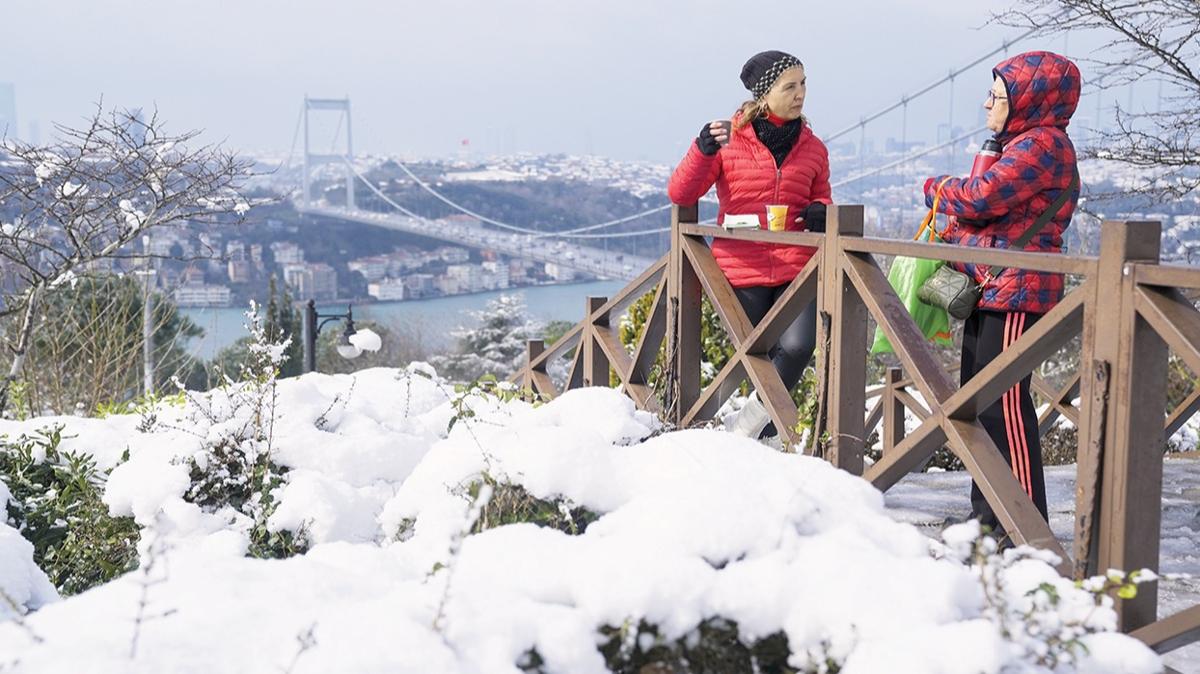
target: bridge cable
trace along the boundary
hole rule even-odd
[[[927,148],[905,156],[900,159],[831,184],[831,189],[843,186],[848,184],[883,172],[887,170],[910,162],[921,157],[968,139],[988,129],[988,127],[983,126],[938,145]]]
[[[451,200],[438,192],[418,177],[404,163],[393,160],[399,167],[423,189],[444,203],[457,210],[478,219],[483,222],[502,228],[523,233],[546,235],[547,233],[541,230],[535,230],[498,221],[473,211]],[[561,231],[553,235],[559,236],[590,231],[625,223],[658,212],[665,211],[671,208],[672,203],[661,206],[628,216],[600,223]]]
[[[998,53],[1007,51],[1012,44],[1020,41],[1041,30],[1041,28],[1033,28],[1010,40],[1004,40],[1001,46],[985,54],[966,65],[955,70],[951,70],[947,75],[911,94],[902,96],[899,101],[863,118],[858,122],[822,139],[827,144],[869,123],[925,94],[947,82],[952,82],[955,77],[989,59]]]
[[[577,234],[573,233],[626,221],[641,217],[650,212],[665,210],[669,205],[646,212],[614,221],[561,232],[550,232],[520,227],[499,222],[458,206],[426,186],[402,164],[396,162],[416,181],[432,194],[453,207],[484,222],[506,229],[538,238],[558,238],[591,239],[622,238],[660,233],[670,231],[670,227],[634,232],[626,232],[606,234]],[[351,168],[352,172],[378,196],[390,205],[409,216],[428,222],[428,218],[424,218],[404,208],[388,197],[364,176],[343,156],[343,160]]]

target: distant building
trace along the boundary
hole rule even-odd
[[[231,240],[226,242],[225,247],[225,256],[228,260],[243,261],[246,259],[246,251],[244,242],[237,240]]]
[[[250,261],[257,267],[261,267],[263,260],[263,248],[261,244],[250,244],[249,249]]]
[[[0,81],[0,135],[11,139],[19,136],[14,85],[10,83]]]
[[[537,274],[536,270],[540,270],[541,266],[531,261],[519,259],[511,259],[508,264],[509,276],[510,284],[524,284],[533,282]]]
[[[551,262],[545,263],[545,274],[555,281],[574,281],[576,274],[575,269]]]
[[[221,285],[195,284],[193,285],[183,285],[176,288],[173,294],[176,305],[182,307],[227,307],[231,305],[232,295],[229,287]]]
[[[276,264],[281,265],[300,264],[304,262],[304,255],[303,250],[300,246],[293,242],[273,242],[270,245]]]
[[[482,268],[476,265],[464,264],[449,265],[446,270],[446,277],[453,279],[457,282],[458,293],[478,292],[484,289],[483,280]]]
[[[510,288],[510,267],[506,264],[498,262],[485,262],[482,266],[482,278],[484,290],[501,290]]]
[[[419,273],[406,275],[403,280],[406,290],[406,299],[412,299],[426,297],[430,296],[433,292],[434,288],[434,276],[430,274]]]
[[[388,261],[387,275],[395,277],[401,277],[405,272],[414,271],[421,268],[425,263],[424,259],[419,255],[419,251],[415,251],[404,249],[399,249],[385,256]]]
[[[436,255],[443,261],[449,264],[457,264],[466,263],[470,258],[470,253],[466,248],[445,246],[435,250]]]
[[[283,272],[285,281],[293,290],[296,296],[303,299],[328,300],[337,298],[337,280],[335,270],[327,264],[321,263],[293,264],[284,266]]]
[[[397,279],[385,279],[381,281],[368,284],[367,289],[368,294],[380,301],[395,301],[407,299],[405,283],[401,280]]]
[[[185,256],[191,255],[192,247],[185,234],[166,228],[154,229],[152,234],[148,235],[149,245],[147,249],[150,254],[165,257],[172,256],[174,246],[180,246],[177,252]]]
[[[189,266],[179,275],[180,283],[184,285],[199,285],[204,283],[205,279],[205,274],[204,270],[196,266]]]
[[[356,259],[349,261],[347,265],[350,272],[356,272],[363,276],[369,283],[383,279],[388,275],[390,260],[387,256],[371,256]]]
[[[323,263],[316,263],[310,265],[313,277],[313,293],[312,297],[316,299],[336,299],[338,295],[338,288],[336,271],[330,265]]]
[[[251,263],[243,259],[241,260],[229,260],[227,267],[227,275],[231,283],[248,283],[251,279]]]

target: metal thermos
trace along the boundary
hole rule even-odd
[[[995,138],[989,138],[984,143],[974,159],[973,165],[970,173],[970,177],[977,177],[982,175],[991,168],[1000,157],[1002,152],[1002,146]]]

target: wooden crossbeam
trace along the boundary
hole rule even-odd
[[[633,361],[630,355],[622,345],[615,329],[607,326],[598,326],[592,329],[597,344],[622,383],[628,380]]]
[[[787,287],[764,317],[741,340],[733,355],[685,416],[685,426],[710,418],[748,376],[744,360],[749,356],[764,356],[796,318],[800,311],[815,299],[817,280],[816,272],[819,267],[815,257]],[[792,426],[795,422],[795,405],[788,395],[792,419],[785,425]],[[785,408],[780,414],[786,415],[790,412]]]
[[[1200,410],[1200,386],[1197,386],[1189,395],[1189,396],[1176,407],[1168,417],[1164,434],[1169,439],[1176,432],[1190,419]]]
[[[731,342],[735,348],[741,345],[753,327],[751,322],[746,315],[728,280],[717,264],[710,248],[700,238],[684,237],[681,244],[684,252],[695,270],[704,291],[725,328]]]
[[[649,375],[661,347],[666,331],[666,289],[667,283],[664,278],[657,287],[650,311],[632,356],[632,362],[624,385],[643,384],[648,382]]]
[[[973,419],[1031,372],[1038,365],[1081,331],[1085,301],[1094,288],[1086,284],[1069,294],[986,366],[979,371],[945,402],[944,408],[947,415],[957,419]]]
[[[848,277],[857,289],[871,314],[887,336],[897,356],[905,369],[912,377],[915,385],[927,401],[939,403],[948,399],[958,387],[943,367],[925,337],[912,320],[907,310],[873,259],[861,253],[848,253],[843,256],[844,268]]]
[[[798,415],[796,406],[770,359],[759,355],[746,355],[741,360],[754,387],[776,426],[781,438],[792,444],[798,442],[799,438],[794,426]]]
[[[1138,286],[1135,291],[1135,306],[1139,314],[1148,322],[1167,344],[1187,365],[1195,373],[1200,373],[1200,313],[1179,289]]]
[[[746,339],[746,348],[739,349],[739,353],[763,354],[770,350],[780,339],[785,331],[799,315],[801,311],[816,299],[818,278],[821,267],[819,256],[814,255],[801,271],[788,285]]]
[[[584,387],[584,349],[582,343],[576,348],[566,383],[565,390],[569,390]],[[590,333],[584,333],[587,339],[591,338]]]
[[[1054,423],[1060,415],[1068,419],[1072,424],[1077,426],[1079,422],[1079,410],[1071,403],[1080,393],[1080,374],[1076,373],[1064,386],[1057,391],[1052,391],[1044,380],[1035,373],[1031,381],[1031,388],[1047,399],[1048,405],[1039,418],[1039,434],[1044,435],[1052,428]]]
[[[905,402],[901,396],[908,393],[898,386],[901,376],[901,368],[889,368],[885,375],[886,393],[881,397],[880,402],[884,409],[884,423],[881,441],[881,447],[884,454],[890,453],[905,436]],[[922,421],[929,416],[921,416]]]
[[[901,480],[905,476],[919,467],[924,460],[935,452],[946,440],[946,434],[943,428],[940,417],[931,416],[893,448],[893,450],[884,454],[882,458],[864,472],[864,478],[881,491],[885,491]]]
[[[1157,653],[1166,653],[1196,642],[1200,640],[1200,604],[1150,624],[1131,632],[1130,636],[1140,640]]]
[[[736,357],[730,359],[709,385],[703,390],[699,399],[687,413],[683,421],[683,426],[687,427],[700,421],[711,419],[720,407],[740,386],[741,382],[747,378],[746,370],[741,359]]]
[[[947,445],[964,464],[1008,535],[1018,544],[1026,544],[1053,552],[1060,558],[1058,570],[1065,575],[1069,575],[1073,566],[1069,557],[1032,501],[1022,488],[1009,465],[1005,462],[981,423],[950,419],[943,426],[947,434]]]

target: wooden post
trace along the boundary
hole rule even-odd
[[[1145,567],[1158,571],[1161,521],[1163,435],[1168,352],[1162,338],[1136,313],[1134,301],[1136,286],[1129,262],[1158,263],[1162,226],[1155,222],[1107,222],[1103,223],[1095,297],[1086,305],[1083,357],[1077,491],[1077,539],[1090,533],[1092,541],[1084,568],[1091,575],[1114,567],[1128,572]],[[1157,587],[1153,584],[1143,584],[1134,600],[1118,600],[1116,608],[1125,632],[1156,621]],[[1096,516],[1090,532],[1085,531],[1088,515]]]
[[[675,205],[672,212],[671,245],[668,264],[667,349],[670,370],[667,389],[667,414],[676,425],[681,424],[685,415],[699,399],[701,350],[700,339],[701,311],[701,288],[698,277],[688,262],[682,247],[683,234],[680,230],[680,224],[695,224],[699,218],[697,205],[685,206]]]
[[[609,386],[610,382],[609,365],[608,359],[597,343],[594,331],[588,329],[580,347],[584,349],[584,386]],[[609,319],[607,315],[601,317],[593,321],[591,316],[608,301],[606,297],[590,296],[586,298],[584,320],[589,326],[608,327]]]
[[[883,421],[882,426],[882,454],[887,455],[905,436],[905,406],[898,400],[896,393],[902,379],[902,369],[895,367],[890,367],[886,371],[882,396]]]
[[[828,344],[828,353],[821,353],[819,357],[828,358],[827,399],[827,423],[829,442],[825,456],[836,466],[857,475],[863,473],[863,452],[865,444],[865,404],[867,345],[867,307],[843,271],[840,240],[844,237],[861,237],[863,233],[863,207],[859,205],[831,207],[824,247],[818,298],[819,324],[825,325],[824,317],[829,316],[829,336],[821,335],[817,345]]]
[[[527,340],[526,355],[526,362],[523,374],[522,387],[535,393],[539,392],[534,381],[534,371],[546,372],[544,363],[535,368],[531,367],[530,364],[545,351],[545,347],[544,340],[535,340],[531,339]]]

